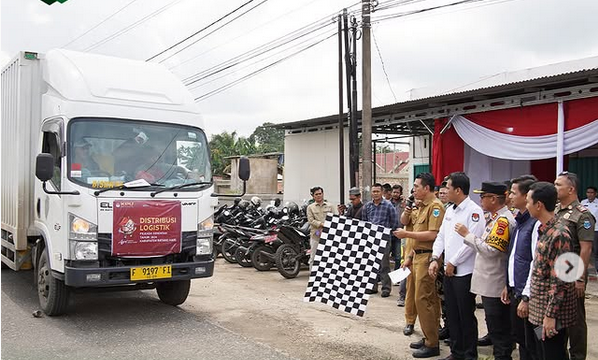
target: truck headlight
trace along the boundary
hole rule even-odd
[[[73,214],[69,214],[69,231],[70,259],[75,260],[98,260],[98,255],[97,230],[97,225],[92,223]]]
[[[98,260],[98,246],[97,242],[79,241],[70,241],[71,249],[72,259],[77,260]]]
[[[214,224],[212,215],[198,224],[197,238],[196,251],[196,255],[204,255],[212,253],[213,237],[213,226]]]

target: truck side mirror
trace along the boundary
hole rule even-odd
[[[53,155],[46,153],[42,153],[37,155],[36,162],[36,176],[40,181],[44,182],[49,180],[53,177],[54,167],[54,160]]]
[[[246,157],[240,157],[239,161],[238,170],[238,175],[241,180],[246,181],[250,178],[250,166],[249,159]]]

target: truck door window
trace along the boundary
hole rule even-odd
[[[59,144],[57,138],[56,134],[49,132],[44,132],[42,148],[42,152],[51,154],[54,158],[54,173],[51,182],[57,191],[61,191],[61,153]]]

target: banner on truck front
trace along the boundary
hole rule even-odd
[[[113,205],[113,227],[112,254],[118,256],[158,256],[179,253],[181,249],[181,204],[177,201],[146,201],[116,200]]]

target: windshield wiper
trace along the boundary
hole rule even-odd
[[[98,195],[107,191],[114,190],[121,190],[126,189],[130,190],[139,188],[154,187],[161,187],[165,185],[152,183],[147,185],[139,186],[134,186],[130,187],[125,184],[120,185],[120,186],[109,188],[105,188],[100,190],[96,190],[94,193],[95,196],[99,196]]]
[[[158,190],[149,194],[151,195],[149,196],[153,197],[158,194],[167,191],[176,190],[191,186],[206,185],[211,185],[214,183],[210,181],[211,182],[196,182],[183,184],[165,188]]]

